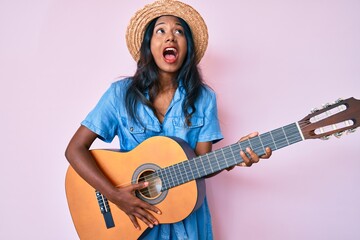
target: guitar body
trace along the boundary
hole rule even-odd
[[[164,168],[168,166],[173,165],[188,159],[195,155],[189,146],[184,142],[179,140],[166,137],[154,137],[145,141],[132,151],[125,153],[107,150],[90,150],[95,159],[99,167],[112,182],[115,186],[119,187],[126,186],[139,180],[144,172],[152,172],[159,168]],[[109,202],[109,205],[114,224],[113,227],[107,228],[97,200],[96,191],[76,173],[74,169],[70,166],[67,172],[65,185],[68,204],[74,224],[80,239],[85,240],[102,240],[137,239],[145,231],[147,227],[142,221],[138,221],[142,230],[135,229],[128,216],[115,205]],[[205,188],[204,179],[194,180],[167,190],[156,196],[145,197],[143,200],[155,205],[162,211],[161,215],[154,214],[161,224],[170,223],[174,223],[182,220],[195,210],[202,203],[205,193]]]

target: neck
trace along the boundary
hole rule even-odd
[[[239,152],[248,148],[249,146],[258,156],[265,154],[265,148],[269,147],[274,151],[298,142],[304,140],[298,123],[293,123],[276,129],[253,138],[230,145],[200,156],[195,157],[183,162],[166,167],[156,171],[156,174],[162,178],[162,191],[166,190],[192,180],[201,178],[211,174],[243,162]],[[185,146],[188,152],[193,152],[187,145],[182,144],[182,148]]]
[[[177,76],[176,74],[172,73],[170,73],[160,72],[158,76],[159,85],[160,89],[160,91],[166,91],[176,89],[177,85],[175,80]]]

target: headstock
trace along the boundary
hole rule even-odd
[[[313,109],[311,113],[304,118],[298,122],[303,135],[305,139],[312,139],[316,138],[327,139],[332,135],[339,137],[345,132],[347,133],[354,132],[360,123],[360,100],[353,98],[349,98],[345,100],[340,99],[331,104],[327,104],[323,105],[322,109]]]

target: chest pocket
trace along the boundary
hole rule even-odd
[[[176,133],[177,136],[187,140],[189,142],[193,141],[197,142],[198,137],[200,133],[200,131],[204,124],[204,118],[199,116],[192,116],[191,121],[191,125],[187,126],[183,118],[179,117],[175,118],[173,118],[172,122],[175,129]]]
[[[147,139],[151,137],[159,135],[161,131],[161,128],[159,124],[155,122],[147,121],[145,120],[147,119],[142,119],[143,123],[141,124],[138,122],[123,117],[122,119],[122,123],[124,127],[123,131],[126,137],[125,141],[126,141],[131,145],[135,145],[135,146]]]

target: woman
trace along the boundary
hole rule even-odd
[[[187,142],[197,155],[202,155],[211,151],[212,144],[222,139],[218,118],[215,93],[204,84],[197,66],[205,52],[208,38],[206,25],[201,17],[192,7],[178,1],[169,0],[156,2],[147,5],[136,13],[129,25],[127,33],[127,44],[130,51],[137,63],[137,70],[133,77],[114,82],[83,122],[71,140],[66,151],[66,156],[69,162],[79,175],[128,215],[135,228],[139,229],[139,220],[144,222],[149,228],[139,239],[213,239],[211,219],[206,199],[199,208],[182,221],[172,224],[160,224],[155,216],[161,213],[161,209],[145,202],[134,196],[134,191],[145,188],[148,183],[144,182],[121,188],[115,187],[97,166],[89,151],[94,139],[99,138],[106,142],[111,142],[117,134],[121,150],[129,151],[148,138],[154,136],[173,136],[181,138]],[[243,152],[240,153],[246,166],[259,161],[259,157],[251,149],[247,149],[249,157]],[[267,154],[261,157],[268,158],[271,154],[271,150],[267,148]],[[253,133],[243,138],[248,138],[257,135]]]

